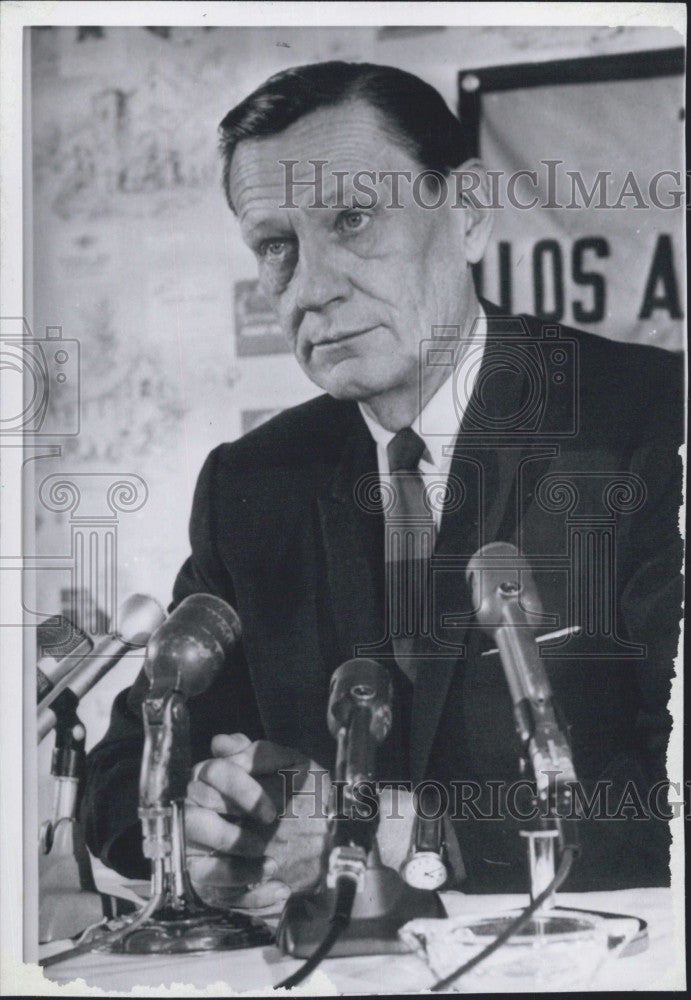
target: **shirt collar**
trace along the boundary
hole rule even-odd
[[[457,370],[444,381],[427,403],[412,425],[426,445],[426,451],[420,462],[420,468],[428,467],[440,471],[449,470],[452,448],[473,390],[483,354],[487,335],[487,319],[484,309],[480,304],[480,314],[471,332],[471,348],[466,352]],[[360,411],[374,440],[384,453],[395,433],[384,428],[365,411],[360,403]]]

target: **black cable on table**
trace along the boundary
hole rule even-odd
[[[356,881],[349,877],[340,877],[337,882],[334,909],[334,913],[330,920],[330,926],[325,936],[310,957],[292,974],[276,985],[274,989],[286,988],[290,989],[302,982],[312,973],[331,950],[341,934],[349,924],[357,887]]]
[[[554,892],[561,886],[569,874],[576,852],[574,848],[569,846],[564,848],[559,869],[546,889],[532,901],[518,917],[488,945],[469,960],[460,966],[450,974],[439,980],[429,989],[434,992],[439,992],[449,987],[452,983],[491,955],[512,936],[528,923],[531,917],[548,898]]]

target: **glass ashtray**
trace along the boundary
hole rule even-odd
[[[582,989],[588,985],[608,955],[608,934],[605,921],[594,915],[559,913],[550,910],[534,914],[526,924],[494,952],[447,987],[458,992],[526,992]],[[501,934],[519,915],[520,910],[491,917],[461,918],[446,920],[413,920],[400,929],[399,934],[409,947],[423,958],[438,979],[445,977],[474,957]]]

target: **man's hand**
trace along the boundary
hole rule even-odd
[[[212,758],[196,764],[187,790],[186,821],[190,875],[198,891],[209,902],[231,902],[235,905],[260,907],[274,904],[286,898],[290,891],[305,888],[315,883],[320,877],[326,840],[329,781],[326,771],[297,751],[265,741],[252,742],[242,734],[214,736],[211,746]]]

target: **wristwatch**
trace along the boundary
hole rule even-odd
[[[415,820],[411,848],[400,870],[401,876],[408,885],[414,888],[433,891],[439,889],[446,883],[449,874],[444,858],[445,851],[441,818],[435,819],[426,819],[417,814]]]

